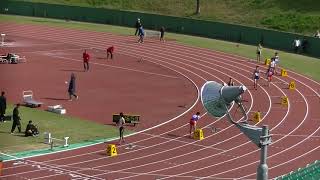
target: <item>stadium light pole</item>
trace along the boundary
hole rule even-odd
[[[271,142],[271,136],[267,125],[265,125],[261,128],[247,123],[248,116],[242,103],[241,95],[248,89],[244,86],[224,86],[220,84],[213,81],[207,81],[201,89],[201,100],[203,105],[209,114],[215,117],[220,117],[226,114],[229,122],[235,125],[242,132],[255,144],[261,149],[260,163],[257,169],[257,180],[268,180],[268,167],[266,162],[267,158],[267,147]],[[232,117],[229,111],[229,106],[234,102],[239,106],[241,111],[243,115],[244,121],[239,122],[235,122]]]

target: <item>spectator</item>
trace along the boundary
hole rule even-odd
[[[256,50],[257,56],[257,62],[260,62],[261,58],[262,51],[262,47],[260,43],[259,43],[257,47],[257,52]]]
[[[13,111],[13,122],[11,132],[11,134],[13,134],[16,127],[18,127],[19,133],[21,133],[21,125],[20,121],[21,119],[19,115],[19,110],[20,104],[16,104],[16,106]]]
[[[75,94],[76,90],[76,79],[74,73],[72,73],[71,76],[69,83],[68,91],[69,95],[69,101],[72,101],[72,96],[74,96],[77,100],[78,98],[79,97]]]
[[[293,43],[294,47],[294,52],[297,53],[298,53],[299,49],[301,45],[301,40],[296,38]]]
[[[31,136],[37,136],[39,133],[37,126],[33,125],[31,120],[30,120],[27,126],[25,131],[25,135],[26,137]]]
[[[318,29],[317,31],[314,36],[314,37],[319,38],[320,38],[320,31]]]
[[[165,28],[162,26],[160,29],[160,41],[165,42],[164,38]]]
[[[306,53],[306,52],[308,45],[308,40],[305,38],[303,38],[301,46],[302,48],[302,52],[305,53]]]
[[[84,71],[88,71],[89,69],[89,62],[90,56],[87,52],[86,49],[83,53],[83,59],[84,67]]]
[[[5,92],[3,91],[1,92],[0,101],[0,121],[4,121],[6,110],[7,105],[6,101]]]
[[[138,18],[135,25],[136,31],[135,30],[135,35],[136,37],[139,31],[139,29],[142,25],[140,19]]]

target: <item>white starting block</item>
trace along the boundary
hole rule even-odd
[[[65,109],[60,105],[56,105],[52,106],[48,106],[48,111],[59,114],[66,114],[66,109]]]
[[[1,33],[1,46],[4,46],[4,41],[6,34]]]

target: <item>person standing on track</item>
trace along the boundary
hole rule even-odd
[[[268,87],[269,85],[270,87],[270,82],[272,81],[272,77],[274,73],[274,68],[272,68],[270,67],[267,71]]]
[[[119,129],[119,144],[121,144],[121,142],[125,142],[123,135],[124,134],[124,130],[125,120],[123,112],[121,112],[120,115],[119,120],[117,122],[117,126]]]
[[[260,73],[258,68],[260,67],[258,66],[256,66],[256,68],[253,73],[253,79],[254,85],[254,89],[257,90],[258,82],[258,81],[260,77],[259,73]]]
[[[84,67],[84,71],[89,71],[89,62],[90,56],[87,52],[86,49],[83,53],[83,59]]]
[[[71,76],[69,83],[68,91],[69,95],[69,101],[72,101],[72,96],[74,96],[77,100],[78,98],[79,97],[75,94],[76,90],[76,78],[74,73],[72,73]]]
[[[11,134],[13,134],[16,127],[18,127],[19,133],[21,133],[21,125],[20,121],[21,119],[19,115],[19,110],[20,104],[16,104],[16,106],[13,111],[13,116],[12,114],[13,118],[13,122],[11,130]]]
[[[108,60],[110,54],[111,58],[112,60],[113,58],[114,46],[110,46],[112,47],[107,48],[107,58]]]
[[[190,125],[190,129],[189,132],[191,138],[192,136],[192,132],[195,132],[196,128],[197,121],[200,119],[200,112],[197,112],[196,114],[192,116],[189,123]]]
[[[165,42],[164,37],[165,29],[163,25],[160,29],[160,42]]]
[[[275,52],[275,54],[273,58],[275,62],[274,71],[273,70],[274,74],[278,75],[277,74],[277,70],[276,72],[277,66],[278,66],[280,62],[280,58],[279,57],[278,52]]]
[[[143,27],[141,26],[139,29],[139,37],[140,37],[138,41],[138,43],[143,43],[145,34]]]
[[[232,78],[230,77],[229,79],[228,86],[234,86],[234,82]]]

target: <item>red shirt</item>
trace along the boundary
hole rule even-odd
[[[108,48],[107,51],[108,52],[109,52],[113,53],[114,49],[114,46],[112,46]]]
[[[84,52],[83,54],[83,58],[84,62],[88,62],[90,58],[90,55],[88,53]]]

